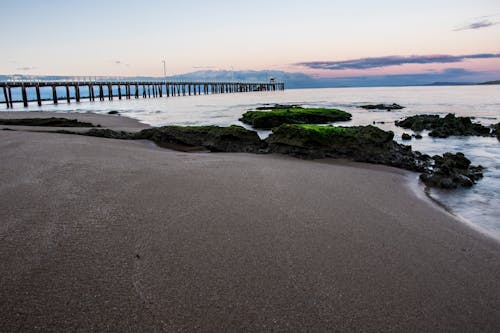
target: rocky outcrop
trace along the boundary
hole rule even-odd
[[[427,186],[449,189],[454,189],[460,187],[470,187],[477,181],[483,177],[483,168],[480,166],[471,166],[471,161],[469,160],[461,153],[451,154],[453,153],[446,153],[442,156],[437,155],[432,157],[434,164],[432,168],[428,170],[419,177]]]
[[[192,147],[203,147],[211,151],[218,152],[247,152],[258,153],[267,147],[266,143],[259,138],[258,134],[254,131],[248,130],[240,126],[233,126],[228,127],[210,126],[167,126],[143,130],[136,135],[136,139],[147,139],[155,142],[158,144],[169,144]]]
[[[397,110],[403,109],[404,107],[395,103],[391,104],[375,104],[361,105],[360,107],[364,109],[371,110],[384,110],[388,111]]]
[[[293,106],[286,108],[274,108],[267,111],[249,111],[243,114],[239,120],[243,122],[251,125],[255,128],[266,129],[270,129],[285,124],[321,124],[340,121],[346,121],[351,119],[352,115],[344,111],[335,109],[319,108],[304,108]]]
[[[52,117],[48,118],[31,118],[9,119],[0,119],[0,125],[23,126],[29,126],[52,127],[101,127],[98,125],[96,126],[91,123],[78,121],[77,119],[71,119],[63,118]]]
[[[267,140],[270,152],[282,153],[304,158],[342,157],[362,162],[387,165],[414,171],[423,172],[422,179],[428,186],[436,187],[453,188],[463,186],[468,187],[482,177],[482,167],[470,166],[470,162],[461,153],[455,154],[446,153],[443,157],[437,156],[432,157],[412,150],[410,146],[398,144],[393,140],[394,134],[373,126],[343,127],[304,125],[283,125],[274,129],[272,133]]]
[[[393,132],[384,131],[374,126],[342,127],[307,125],[283,125],[274,129],[272,134],[268,137],[269,151],[286,154],[308,159],[330,157],[351,159],[356,161],[388,165],[415,171],[425,171],[430,161],[430,157],[411,150],[411,147],[399,144],[393,140],[394,136]]]
[[[239,126],[220,127],[216,126],[168,126],[148,129],[135,133],[126,132],[107,129],[92,129],[84,133],[71,132],[67,130],[59,131],[63,133],[79,134],[116,139],[145,139],[153,141],[159,145],[179,150],[187,151],[200,148],[217,152],[279,153],[307,159],[312,159],[329,157],[350,159],[355,161],[386,165],[423,173],[421,178],[428,186],[448,188],[454,188],[462,186],[468,187],[482,177],[482,167],[470,166],[470,161],[461,153],[453,154],[447,153],[442,156],[431,157],[412,150],[411,146],[399,144],[393,140],[394,136],[393,132],[385,131],[373,126],[343,127],[312,125],[285,124],[273,129],[273,133],[265,140],[261,140],[255,131],[251,131]]]
[[[437,115],[420,115],[412,116],[400,121],[396,121],[396,126],[414,130],[415,131],[430,130],[429,136],[436,137],[445,138],[449,136],[491,136],[491,129],[478,123],[473,123],[471,117],[457,117],[451,113],[442,118]]]

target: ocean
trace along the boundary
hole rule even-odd
[[[485,167],[484,178],[470,189],[448,190],[430,190],[429,195],[441,203],[455,215],[477,227],[482,231],[500,240],[500,142],[495,138],[473,137],[452,137],[444,139],[429,137],[425,131],[422,140],[402,141],[401,134],[408,131],[395,126],[393,121],[409,116],[419,114],[438,114],[442,116],[452,112],[459,116],[473,116],[477,122],[487,125],[498,123],[500,119],[500,86],[433,86],[428,87],[331,88],[327,89],[296,89],[279,92],[259,92],[146,99],[118,100],[99,102],[85,102],[67,104],[61,99],[57,106],[46,101],[40,108],[33,101],[28,108],[23,108],[21,103],[16,105],[14,110],[72,112],[84,112],[107,113],[112,110],[118,111],[123,115],[154,126],[171,125],[244,125],[238,119],[244,112],[266,103],[299,104],[308,107],[327,107],[338,108],[352,113],[353,117],[351,121],[336,124],[346,126],[375,124],[380,128],[393,131],[397,142],[412,145],[413,149],[431,155],[449,152],[463,152],[475,165],[479,164]],[[397,111],[363,110],[361,104],[396,103],[406,107]],[[259,131],[260,137],[266,137],[270,131]],[[0,104],[0,110],[5,111],[5,104]]]

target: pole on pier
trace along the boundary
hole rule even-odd
[[[6,105],[6,108],[9,108],[10,104],[9,106],[9,102],[7,90],[6,86],[4,84],[3,89],[4,97]]]
[[[109,100],[113,100],[113,95],[112,84],[108,84],[108,98]]]
[[[70,94],[69,85],[66,84],[65,86],[66,92],[66,96],[67,102],[69,105],[70,101]]]
[[[52,87],[53,102],[54,104],[58,104],[58,99],[57,94],[56,87],[54,84]]]
[[[74,86],[75,90],[75,99],[78,104],[80,101],[80,91],[79,84],[77,84]]]
[[[167,97],[170,97],[170,93],[169,88],[170,88],[168,83],[166,83],[166,91]]]
[[[161,84],[158,85],[159,97],[162,98],[163,96],[163,85]]]
[[[104,96],[103,85],[101,84],[99,84],[99,97],[100,101],[103,101],[104,100]]]
[[[118,95],[120,101],[122,98],[121,86],[122,85],[118,84]]]
[[[8,97],[10,108],[13,108],[13,104],[12,93],[10,85],[8,88]]]
[[[22,84],[22,95],[23,103],[24,107],[28,107],[28,102],[26,88],[24,84]]]

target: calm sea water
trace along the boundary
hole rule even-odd
[[[435,114],[444,115],[451,112],[461,116],[475,116],[476,120],[486,125],[500,122],[500,86],[461,86],[454,87],[343,88],[287,90],[283,92],[264,92],[133,100],[77,103],[55,105],[47,103],[40,107],[33,105],[27,109],[17,106],[16,110],[72,112],[85,112],[106,113],[112,110],[117,110],[124,116],[135,118],[143,122],[154,126],[169,125],[219,125],[242,124],[237,120],[243,112],[266,103],[290,103],[313,107],[319,106],[340,108],[353,114],[353,120],[341,124],[346,126],[371,124],[375,122],[386,122],[376,125],[386,130],[395,131],[397,141],[401,142],[402,129],[394,126],[394,121],[407,116],[418,114]],[[424,134],[424,139],[403,143],[412,145],[413,149],[432,155],[447,152],[463,152],[475,164],[480,164],[486,167],[484,179],[472,188],[451,191],[431,190],[431,196],[441,202],[455,214],[467,220],[492,236],[500,239],[500,142],[495,138],[468,137],[464,138],[454,137],[444,139],[432,138]],[[406,109],[391,112],[362,110],[359,105],[368,103],[394,103],[402,104]],[[265,138],[270,132],[260,130],[259,135]],[[4,110],[6,105],[1,105],[0,109]]]

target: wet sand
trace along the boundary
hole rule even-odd
[[[124,141],[72,135],[18,131],[0,131],[0,272],[0,331],[108,331],[112,332],[187,331],[325,331],[496,332],[500,327],[500,244],[474,230],[431,202],[417,197],[409,183],[409,173],[394,168],[329,160],[305,161],[283,156],[217,153],[183,153],[160,148],[147,141]],[[119,125],[110,120],[105,126],[141,128],[133,122]]]

